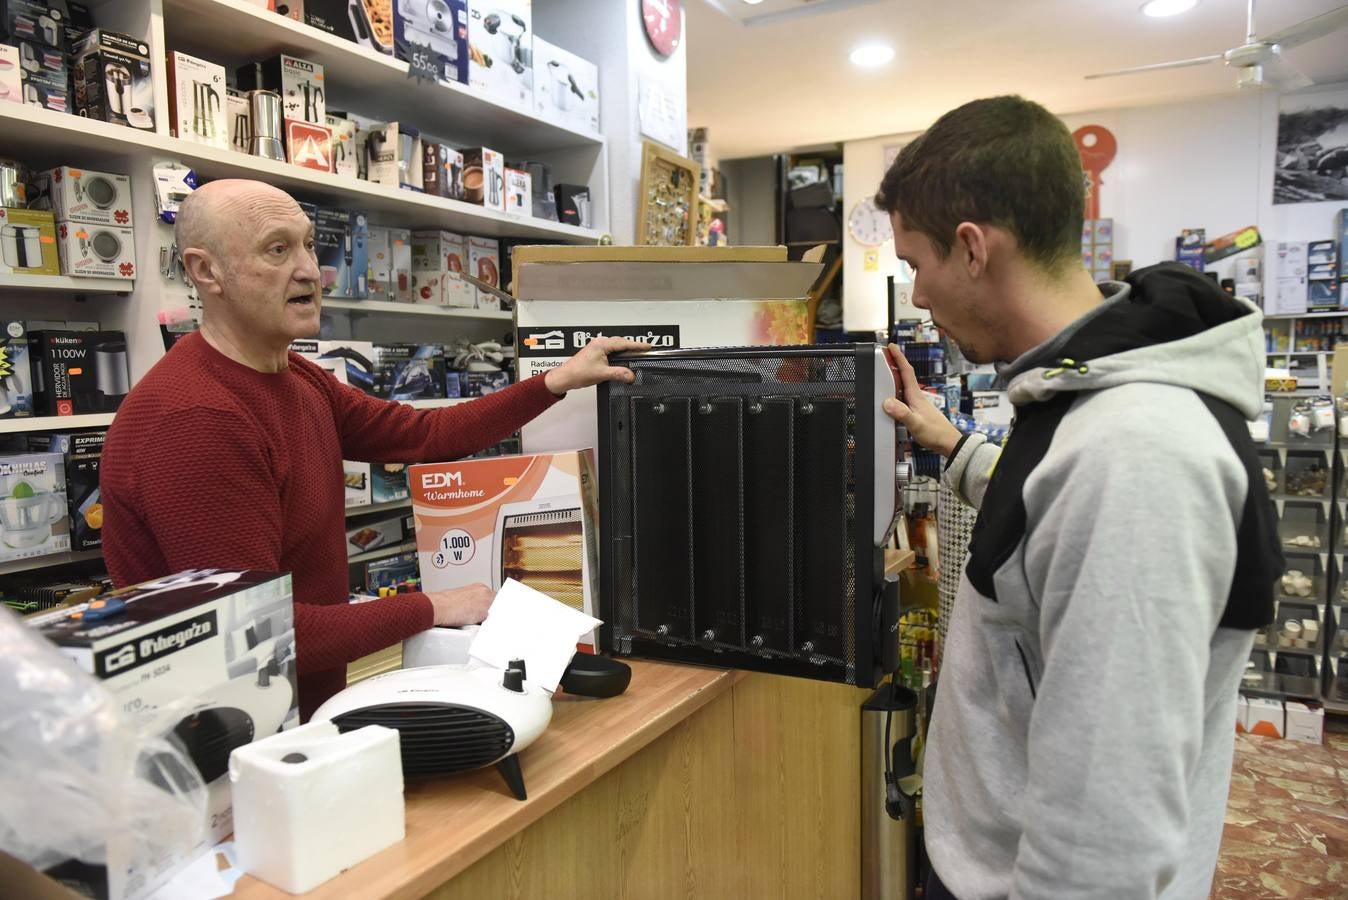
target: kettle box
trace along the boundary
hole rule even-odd
[[[166,739],[179,745],[195,763],[208,790],[208,847],[232,832],[228,758],[233,749],[299,724],[291,575],[263,572],[202,569],[191,570],[108,594],[89,602],[30,618],[30,623],[83,669],[102,681],[126,711],[164,722]]]
[[[34,207],[51,210],[56,221],[72,221],[92,224],[130,227],[134,225],[130,178],[126,175],[62,166],[39,174],[37,181],[38,197]]]
[[[0,454],[0,562],[41,557],[70,550],[70,538],[67,517],[66,480],[62,455],[57,453]]]
[[[51,211],[0,207],[0,274],[47,275],[60,275],[60,267],[56,241],[55,221]]]
[[[68,331],[39,331],[30,333],[30,347],[34,353],[35,406],[43,415],[64,416],[115,411],[130,389],[125,335],[119,331],[88,332]]]

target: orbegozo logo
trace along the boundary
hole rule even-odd
[[[144,635],[100,653],[96,657],[96,672],[102,677],[107,677],[127,671],[211,638],[217,633],[216,611],[212,610],[195,617],[174,624],[157,632]]]

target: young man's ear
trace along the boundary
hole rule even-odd
[[[210,255],[204,250],[197,248],[187,248],[182,253],[182,263],[187,275],[201,293],[221,292],[223,288],[221,281],[219,268]]]
[[[966,221],[957,226],[952,253],[957,254],[957,258],[965,267],[970,277],[978,277],[986,271],[989,252],[989,235],[982,226]]]

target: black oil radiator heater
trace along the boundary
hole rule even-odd
[[[605,383],[599,391],[602,643],[611,653],[761,671],[873,687],[898,667],[898,584],[885,581],[883,554],[899,510],[906,473],[898,430],[881,408],[883,398],[897,394],[898,376],[885,350],[872,344],[653,351],[615,357],[637,375],[633,384]]]

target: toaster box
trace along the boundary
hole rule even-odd
[[[542,454],[508,456],[411,466],[409,471],[419,564],[425,591],[446,590],[480,582],[498,590],[509,577],[597,618],[598,567],[597,490],[593,452],[585,449]]]
[[[55,48],[32,41],[18,40],[16,46],[19,68],[16,74],[19,80],[23,102],[66,114],[77,110],[76,86],[71,83],[70,55]]]
[[[130,388],[126,339],[121,331],[38,331],[30,333],[30,347],[33,351],[35,407],[41,415],[64,416],[113,412],[119,407]]]
[[[534,108],[534,37],[531,20],[531,0],[468,0],[468,84],[477,91],[515,109],[528,111]]]
[[[369,261],[368,256],[369,227],[367,217],[363,212],[339,209],[319,208],[315,225],[315,250],[320,270],[323,295],[336,298],[365,299],[369,297],[368,284]]]
[[[70,549],[74,551],[88,551],[102,547],[103,509],[99,487],[99,470],[106,434],[105,430],[73,433],[40,432],[28,435],[28,446],[31,451],[60,453],[63,457],[70,537]]]
[[[291,575],[265,572],[197,569],[107,594],[95,600],[30,618],[30,623],[112,692],[124,708],[165,727],[164,737],[180,746],[195,763],[208,789],[209,830],[203,850],[233,832],[227,759],[234,748],[299,725]]]
[[[34,558],[65,552],[70,549],[70,537],[67,513],[66,477],[61,453],[19,453],[0,455],[0,562]]]
[[[394,49],[394,30],[393,7],[395,0],[303,0],[303,20],[312,26],[340,38],[384,54],[392,54]]]
[[[169,108],[172,134],[183,139],[225,149],[229,142],[226,103],[226,75],[224,67],[173,50],[168,55]]]
[[[494,287],[500,287],[500,268],[499,243],[496,239],[473,236],[469,238],[469,272],[479,280]],[[482,309],[500,310],[501,302],[494,294],[476,288],[476,307]]]
[[[374,354],[376,395],[385,399],[404,401],[444,397],[445,352],[442,344],[387,343],[374,345]]]
[[[353,178],[358,177],[358,153],[356,140],[357,126],[354,120],[328,115],[325,120],[330,133],[332,149],[333,172],[338,175]]]
[[[101,29],[94,29],[87,33],[76,51],[74,87],[76,112],[81,115],[148,131],[154,131],[154,90],[149,45],[131,36]]]
[[[575,127],[599,131],[599,73],[596,65],[542,39],[534,37],[534,101],[536,114],[550,121],[562,121]]]
[[[464,200],[498,211],[505,211],[505,175],[504,158],[500,153],[489,148],[471,147],[462,150],[463,170]]]
[[[283,118],[325,125],[326,112],[324,66],[287,54],[280,54],[265,60],[240,66],[236,72],[236,86],[240,91],[267,90],[278,93],[282,98]]]
[[[0,207],[0,273],[30,275],[60,275],[60,265],[56,239],[55,220],[51,211]]]
[[[19,321],[0,322],[0,418],[30,417],[34,415],[33,375],[30,359],[29,339],[24,323]]]
[[[38,196],[32,207],[51,210],[55,220],[127,227],[134,227],[134,221],[130,178],[126,175],[102,172],[67,166],[62,166],[40,173],[36,180]]]
[[[136,277],[134,230],[128,227],[61,221],[56,227],[61,275],[79,277],[117,278],[131,280]]]
[[[426,45],[434,55],[439,80],[449,83],[468,84],[470,67],[468,8],[466,0],[393,0],[393,33],[399,59],[407,59],[407,50],[412,44]]]
[[[407,465],[399,463],[371,463],[371,483],[372,499],[374,503],[391,503],[409,500],[410,495],[408,482]]]

